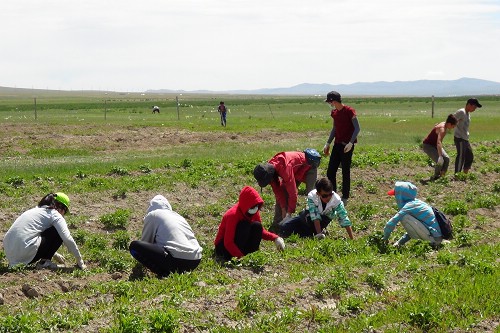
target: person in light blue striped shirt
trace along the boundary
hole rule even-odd
[[[430,205],[416,198],[417,194],[417,187],[409,182],[397,181],[394,188],[387,193],[394,196],[399,210],[387,223],[384,229],[384,234],[383,238],[386,242],[400,221],[406,232],[397,242],[392,245],[398,247],[403,245],[411,239],[419,239],[430,242],[434,246],[439,245],[442,241],[442,235],[441,230]]]

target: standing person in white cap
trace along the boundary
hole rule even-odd
[[[341,95],[337,91],[332,91],[327,94],[326,102],[332,106],[331,115],[333,119],[333,126],[328,139],[323,149],[323,152],[327,157],[330,153],[330,146],[333,140],[334,144],[332,150],[327,172],[327,176],[333,184],[333,191],[337,193],[336,174],[340,165],[342,168],[342,202],[346,205],[350,195],[350,173],[352,158],[354,147],[357,142],[357,137],[360,131],[360,128],[355,109],[342,103]]]
[[[82,269],[86,268],[77,245],[71,235],[64,217],[69,210],[69,197],[64,193],[58,192],[46,195],[39,203],[37,207],[28,210],[19,216],[6,233],[3,241],[5,253],[10,267],[20,264],[29,264],[38,263],[38,267],[45,268],[57,268],[57,264],[53,263],[52,259],[60,263],[64,263],[64,258],[56,252],[63,242],[70,252],[76,258],[78,267]]]
[[[481,108],[482,106],[476,98],[468,99],[465,107],[456,111],[454,115],[457,118],[458,122],[454,131],[454,140],[457,152],[457,155],[455,161],[455,174],[461,172],[468,173],[471,167],[474,158],[472,149],[469,140],[470,113],[474,112],[477,108]]]

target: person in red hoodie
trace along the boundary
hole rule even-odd
[[[283,239],[277,235],[268,231],[262,226],[260,212],[264,202],[256,190],[249,186],[245,186],[240,193],[238,202],[234,205],[224,214],[221,222],[214,242],[216,255],[227,261],[233,257],[240,258],[259,249],[260,243],[262,239],[272,241],[274,241],[278,250],[284,250],[285,246]]]
[[[279,223],[287,221],[296,210],[298,195],[298,187],[300,183],[306,183],[306,193],[309,193],[314,188],[317,177],[317,169],[321,160],[321,155],[314,149],[308,148],[302,152],[298,151],[280,152],[275,155],[266,163],[262,163],[256,166],[254,170],[254,176],[260,187],[264,187],[270,184],[276,198],[275,213],[270,231],[279,231]]]

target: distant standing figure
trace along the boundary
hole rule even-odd
[[[342,166],[342,200],[345,206],[350,196],[350,171],[354,146],[357,142],[357,137],[360,131],[360,128],[355,109],[342,103],[341,95],[337,91],[332,91],[327,94],[326,102],[332,106],[331,115],[333,119],[333,126],[328,139],[322,151],[327,157],[330,153],[330,144],[334,139],[334,145],[332,150],[327,172],[327,176],[332,183],[334,192],[337,192],[336,174],[340,165]]]
[[[166,198],[162,195],[157,195],[151,200],[144,219],[144,224],[142,232],[141,240],[132,241],[129,247],[130,253],[134,258],[160,277],[165,277],[174,272],[180,273],[193,270],[199,265],[202,255],[202,248],[199,244],[188,222],[180,215],[174,211]]]
[[[454,114],[458,122],[454,132],[454,142],[456,147],[457,153],[455,161],[455,173],[461,172],[468,173],[473,162],[473,152],[469,140],[470,113],[474,112],[477,108],[481,108],[482,106],[476,98],[471,98],[467,100],[466,107],[458,110]]]
[[[423,141],[423,151],[436,163],[435,168],[434,175],[430,180],[435,180],[445,175],[447,171],[449,164],[450,159],[443,147],[443,140],[447,132],[455,127],[457,123],[456,117],[452,114],[449,114],[445,122],[441,122],[435,125],[431,131]]]
[[[64,242],[69,251],[76,259],[78,267],[82,269],[86,268],[78,247],[70,233],[64,216],[69,210],[69,197],[61,191],[57,193],[51,193],[42,198],[37,207],[28,210],[19,216],[6,233],[3,242],[5,254],[9,262],[10,267],[23,263],[28,264],[37,263],[37,267],[44,268],[57,268],[57,264],[53,263],[52,259],[60,263],[64,263],[64,257],[56,252]]]
[[[226,120],[227,108],[224,103],[225,102],[221,101],[218,107],[218,112],[220,113],[221,125],[225,127],[226,125]]]
[[[152,106],[152,111],[153,115],[155,113],[160,113],[160,108],[157,106]]]

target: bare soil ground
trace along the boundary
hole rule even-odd
[[[147,151],[159,146],[175,146],[199,143],[210,145],[222,140],[243,143],[262,141],[262,138],[276,143],[305,137],[303,133],[284,133],[273,131],[263,132],[259,135],[240,133],[212,132],[196,132],[156,127],[113,127],[97,129],[91,126],[66,126],[64,130],[53,134],[53,126],[44,125],[22,126],[7,124],[0,124],[0,156],[14,151],[24,153],[37,143],[46,141],[51,145],[99,150],[103,155],[129,151]],[[35,298],[70,292],[83,289],[90,284],[113,280],[129,280],[130,273],[103,273],[88,275],[85,279],[73,278],[69,275],[45,269],[39,270],[34,269],[0,274],[0,285],[4,286],[0,291],[0,306],[7,306],[21,309],[21,303],[30,298]],[[373,216],[374,220],[385,218],[393,213],[393,200],[384,195],[385,191],[393,186],[395,180],[413,179],[416,172],[432,173],[431,168],[403,166],[396,170],[383,167],[372,169],[352,169],[352,181],[361,180],[377,184],[382,188],[378,193],[370,194],[361,186],[353,185],[352,194],[349,205],[354,206],[363,203],[371,203],[385,207],[389,215],[381,216]],[[72,195],[73,214],[91,215],[91,220],[81,228],[94,232],[106,232],[95,223],[98,217],[119,207],[128,208],[141,202],[142,206],[133,212],[130,224],[130,234],[142,230],[142,217],[148,201],[155,193],[150,193],[131,193],[122,199],[106,199],[99,201],[88,197],[85,193]],[[234,295],[222,295],[217,301],[202,299],[196,304],[184,304],[187,308],[191,307],[196,311],[212,311],[220,324],[236,325],[214,308],[234,308]],[[491,223],[472,227],[487,232],[500,228],[500,208],[493,209],[475,209],[469,212],[469,218],[474,222],[477,215],[488,216]],[[467,183],[459,181],[451,181],[443,193],[430,193],[426,187],[419,185],[421,198],[432,197],[438,202],[451,193],[461,196]],[[217,199],[213,188],[200,187],[194,190],[187,187],[178,191],[189,191],[193,201],[203,205],[214,203]],[[0,208],[0,241],[19,213],[16,207]],[[335,308],[335,303],[321,302],[310,297],[295,297],[294,302],[301,304],[304,310],[327,308]],[[206,226],[201,232],[206,240],[212,240],[219,217],[213,217],[213,226]],[[233,270],[230,274],[244,278],[257,274],[272,275],[271,271],[256,273],[246,270]],[[499,323],[485,323],[485,327],[480,327],[476,332],[492,332]],[[302,281],[300,289],[313,289],[317,281]],[[96,331],[106,323],[96,322],[89,327],[85,327],[85,331]],[[300,287],[290,284],[275,292],[281,294]],[[499,181],[498,174],[494,174],[492,179],[482,179],[487,185]],[[169,198],[174,207],[181,204],[181,198]],[[94,300],[86,300],[91,303],[111,295],[96,295]],[[356,237],[364,236],[371,231],[359,232]],[[325,133],[309,133],[313,137]],[[67,271],[74,269],[68,266]],[[478,174],[480,178],[485,176]]]

